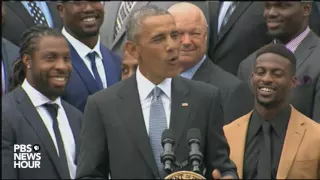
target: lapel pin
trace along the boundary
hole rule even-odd
[[[181,103],[182,107],[188,107],[188,103],[182,103],[182,105]]]

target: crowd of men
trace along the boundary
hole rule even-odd
[[[2,1],[2,80],[2,179],[74,179],[78,178],[127,179],[163,179],[168,175],[160,158],[163,150],[161,138],[162,132],[167,129],[172,130],[175,141],[174,147],[175,157],[178,162],[188,161],[189,151],[186,134],[189,129],[196,128],[201,132],[200,150],[203,155],[200,174],[209,179],[320,179],[320,2],[294,1],[247,2],[237,1],[190,1],[186,2],[154,1],[61,1],[57,2],[41,1]],[[16,145],[40,145],[40,168],[16,168]],[[192,171],[192,164],[187,164],[182,170]]]

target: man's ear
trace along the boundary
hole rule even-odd
[[[25,54],[25,55],[22,56],[22,61],[24,65],[27,69],[30,69],[31,67],[31,62],[32,64],[31,59],[31,57],[30,56]]]
[[[126,41],[124,48],[124,51],[126,51],[133,57],[138,60],[138,58],[139,54],[138,56],[137,46],[134,42],[130,41]]]
[[[312,3],[310,2],[303,2],[304,12],[304,16],[309,16],[311,14],[312,8]]]
[[[59,13],[59,15],[62,19],[64,16],[64,12],[63,14],[64,10],[64,4],[62,2],[58,2],[56,5],[57,10]]]
[[[296,76],[293,76],[291,80],[291,88],[297,87],[296,86],[297,79]]]

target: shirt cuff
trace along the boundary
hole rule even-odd
[[[221,174],[222,177],[229,175],[227,176],[231,176],[235,179],[239,179],[238,175],[236,175],[238,174],[233,171],[227,171]]]

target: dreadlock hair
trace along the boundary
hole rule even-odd
[[[28,55],[32,56],[34,52],[38,47],[37,42],[40,37],[49,36],[64,37],[62,33],[56,29],[51,28],[46,25],[37,25],[32,27],[23,33],[20,39],[20,43],[19,58],[14,62],[13,67],[13,73],[10,78],[10,82],[11,86],[9,87],[9,91],[11,91],[17,87],[17,86],[21,85],[26,77],[26,68],[24,64],[23,63],[22,59],[24,55]]]

